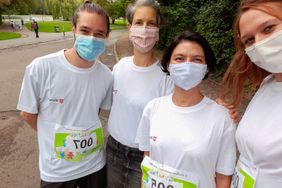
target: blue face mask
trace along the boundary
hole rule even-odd
[[[81,58],[88,62],[93,62],[104,52],[105,48],[105,43],[104,39],[96,38],[92,36],[78,35],[76,35],[76,38],[74,46],[76,51]]]

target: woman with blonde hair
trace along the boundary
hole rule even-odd
[[[238,105],[242,98],[245,84],[254,90],[258,89],[248,106],[244,115],[239,124],[236,135],[236,140],[240,155],[232,183],[233,187],[248,187],[262,188],[271,187],[275,188],[282,187],[282,118],[281,114],[282,108],[282,0],[245,0],[241,2],[236,20],[234,25],[236,52],[224,78],[226,88],[225,92],[225,96],[231,104]]]

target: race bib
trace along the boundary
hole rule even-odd
[[[242,157],[240,157],[237,163],[237,165],[235,169],[235,171],[232,177],[231,188],[254,188],[258,171],[258,169],[252,165],[251,164],[251,163]]]
[[[160,164],[146,156],[143,160],[141,165],[142,173],[143,173],[142,180],[142,188],[196,188],[198,187],[198,183],[199,181],[196,175],[191,173],[179,170],[163,165]]]
[[[76,131],[60,132],[56,132],[55,135],[55,140],[54,144],[55,154],[57,158],[66,160],[70,162],[78,162],[80,161],[87,156],[101,150],[103,146],[103,135],[102,128],[97,128],[97,129],[85,131]]]

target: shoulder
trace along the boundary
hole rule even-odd
[[[120,67],[128,66],[129,64],[133,63],[133,56],[127,56],[129,57],[124,57],[119,60],[116,64],[113,69],[115,70],[116,69]]]
[[[64,53],[63,55],[63,50],[60,51],[46,55],[36,58],[27,66],[27,69],[40,69],[40,68],[44,69],[46,66],[47,65],[52,64],[56,62],[61,61],[59,60],[63,57]]]
[[[230,116],[227,108],[222,105],[221,105],[217,103],[213,100],[207,97],[205,97],[206,109],[209,111],[205,113],[208,113],[212,116],[210,117],[214,117],[216,122],[218,122],[217,125],[221,124],[222,125],[224,126],[233,125],[233,122]]]
[[[154,111],[158,110],[159,108],[163,108],[166,103],[167,105],[168,99],[169,101],[171,96],[170,95],[168,96],[164,96],[152,99],[153,100],[149,101],[145,107],[145,110],[153,112]]]
[[[100,61],[99,60],[95,63],[97,63],[97,70],[102,73],[103,76],[109,78],[107,79],[112,80],[112,73],[109,67],[108,67]]]

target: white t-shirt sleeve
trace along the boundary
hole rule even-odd
[[[30,65],[26,67],[25,74],[23,80],[19,97],[19,100],[17,105],[17,109],[28,113],[36,114],[38,113],[40,97],[40,90],[39,81],[38,79],[40,74],[38,71],[38,67],[34,66],[34,64],[30,64]]]
[[[145,107],[140,121],[139,124],[137,131],[135,142],[139,145],[139,150],[144,151],[150,151],[150,122],[151,116],[150,114],[152,106],[150,101]]]
[[[236,152],[235,133],[235,125],[230,118],[226,118],[225,123],[225,128],[221,142],[221,145],[217,161],[216,170],[216,172],[228,176],[233,174],[234,172],[235,167],[236,163]]]
[[[107,93],[104,99],[101,104],[100,108],[105,110],[109,110],[111,109],[113,94],[113,80],[111,80],[111,82],[107,91]]]

